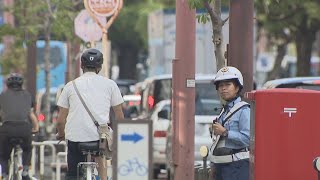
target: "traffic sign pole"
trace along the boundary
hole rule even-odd
[[[75,34],[83,40],[83,41],[88,42],[92,45],[93,45],[95,41],[100,41],[102,37],[102,32],[103,32],[100,27],[96,22],[97,21],[99,22],[101,26],[106,25],[106,18],[102,17],[96,17],[96,19],[93,19],[90,14],[87,10],[81,10],[79,14],[77,16],[74,21],[75,30]]]
[[[98,8],[99,12],[95,11],[93,7],[92,6],[93,3],[97,3],[96,1],[92,2],[91,1],[93,0],[84,0],[84,5],[87,10],[92,18],[93,18],[102,30],[103,34],[102,35],[102,51],[104,59],[104,62],[102,66],[101,74],[106,77],[109,78],[109,74],[110,54],[108,50],[110,46],[109,42],[108,44],[108,39],[107,32],[109,28],[114,21],[118,15],[123,6],[123,0],[114,0],[108,1],[109,5],[114,5],[115,10],[113,8],[110,12],[110,7],[102,7]],[[110,17],[105,26],[102,25],[97,19],[96,15],[103,16],[107,18]],[[103,14],[101,11],[105,8],[104,11],[107,13]],[[101,3],[100,6],[105,5],[105,3]],[[90,5],[91,2],[91,7]]]
[[[112,169],[112,180],[152,180],[153,170],[152,162],[153,153],[152,144],[153,146],[152,129],[152,120],[121,120],[115,121],[113,139]]]

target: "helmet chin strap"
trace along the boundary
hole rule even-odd
[[[95,71],[97,75],[101,70],[103,68],[98,67],[100,68],[95,68]]]

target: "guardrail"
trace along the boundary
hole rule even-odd
[[[32,164],[30,171],[30,175],[33,176],[35,175],[36,171],[36,156],[37,158],[36,151],[38,147],[39,149],[39,162],[40,160],[39,169],[39,173],[40,179],[44,179],[44,170],[45,164],[44,160],[45,156],[45,148],[48,147],[51,149],[51,164],[55,164],[54,165],[56,168],[56,172],[52,171],[52,180],[54,180],[56,176],[57,179],[55,180],[60,180],[61,164],[60,158],[57,158],[56,147],[57,144],[58,146],[58,143],[64,146],[64,152],[66,155],[67,147],[65,141],[63,141],[59,143],[59,141],[44,141],[42,142],[32,142],[32,147],[33,145],[32,152],[31,164]],[[57,160],[58,161],[59,159],[59,168],[57,168],[58,166]],[[56,174],[59,173],[59,176]]]

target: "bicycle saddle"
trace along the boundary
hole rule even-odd
[[[99,142],[97,141],[95,142],[80,142],[78,145],[78,146],[81,152],[82,151],[87,151],[94,152],[99,151]]]
[[[16,137],[12,137],[9,139],[9,143],[13,145],[15,145],[22,144],[23,140],[22,138]]]

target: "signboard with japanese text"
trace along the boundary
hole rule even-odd
[[[102,30],[98,25],[92,18],[88,12],[86,11],[88,10],[82,10],[77,16],[74,21],[75,30],[75,34],[80,37],[83,41],[88,42],[97,41],[101,40],[102,36]],[[102,17],[97,17],[97,20],[104,26],[106,23],[106,18]]]
[[[123,121],[116,121],[114,135],[114,141],[113,148],[114,146],[113,157],[113,180],[151,180],[153,172],[152,163],[152,120],[125,120]]]
[[[113,15],[118,8],[119,6],[120,0],[87,0],[88,4],[90,9],[95,15],[105,17],[109,17]]]

